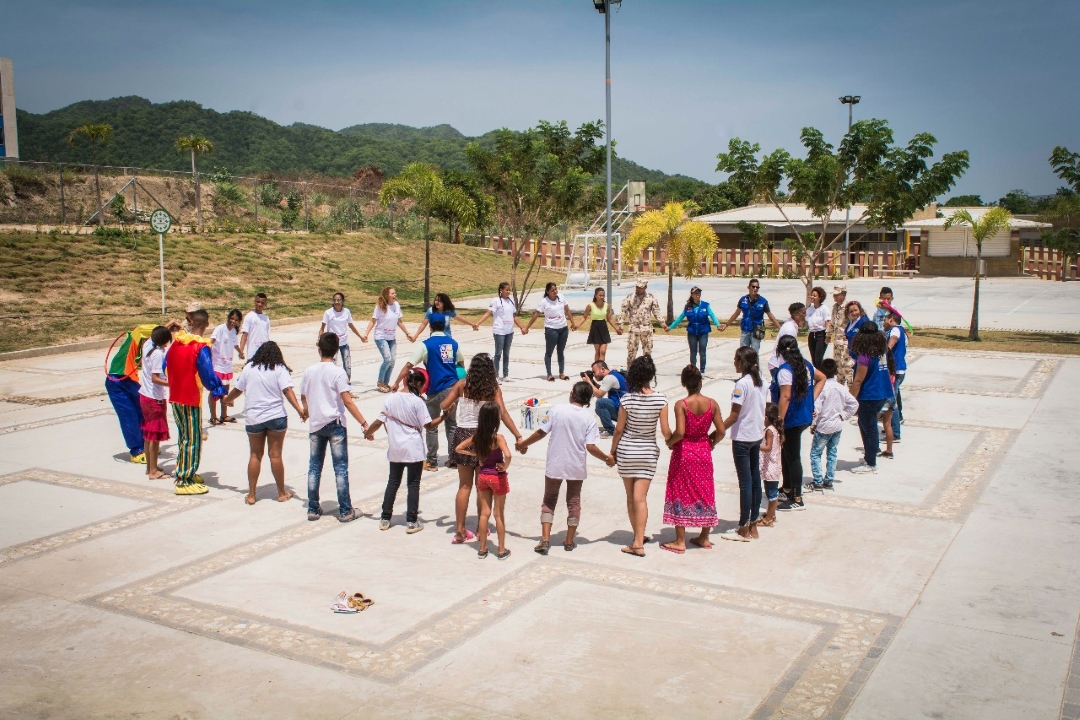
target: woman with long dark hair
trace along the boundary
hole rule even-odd
[[[443,414],[453,412],[456,405],[457,428],[450,444],[451,451],[448,463],[456,464],[459,477],[459,486],[455,500],[455,536],[452,543],[460,544],[472,539],[473,535],[465,526],[468,505],[477,474],[478,456],[459,453],[456,448],[475,434],[478,428],[480,408],[486,403],[493,403],[498,406],[501,420],[512,433],[516,442],[523,438],[506,408],[498,381],[497,373],[491,356],[485,353],[479,353],[472,358],[465,378],[455,384],[441,404]],[[478,532],[486,532],[488,528],[478,526]]]
[[[698,366],[701,373],[705,374],[706,364],[706,354],[709,336],[713,324],[719,327],[720,324],[709,304],[701,299],[702,291],[700,287],[694,286],[681,314],[670,324],[669,329],[675,329],[683,319],[687,319],[687,336],[690,353],[690,364]]]
[[[413,335],[414,339],[420,337],[423,330],[429,327],[432,315],[439,314],[445,316],[446,320],[445,332],[448,336],[452,336],[451,325],[454,320],[471,328],[475,331],[479,329],[479,323],[472,323],[459,316],[449,295],[445,293],[437,293],[434,297],[432,304],[425,312],[424,319]]]
[[[740,376],[732,392],[730,413],[723,423],[725,429],[730,429],[732,453],[740,490],[740,506],[739,527],[734,533],[730,531],[721,535],[725,539],[746,541],[755,535],[762,498],[762,485],[759,461],[761,442],[764,436],[764,421],[766,400],[760,375],[758,353],[750,346],[742,346],[736,351],[734,359],[735,370]],[[776,501],[775,490],[770,501]],[[723,436],[718,436],[713,441],[713,445]]]
[[[236,398],[246,392],[244,412],[250,451],[247,471],[249,491],[245,501],[250,505],[255,504],[257,483],[261,470],[262,455],[266,447],[278,492],[278,501],[283,502],[291,498],[293,494],[285,489],[285,474],[282,451],[287,429],[287,415],[284,404],[286,398],[304,421],[307,417],[295,396],[289,368],[285,363],[280,349],[275,341],[267,341],[260,346],[253,357],[249,359],[234,387],[222,403],[227,407],[232,406]]]
[[[803,472],[801,450],[801,435],[813,421],[814,400],[824,385],[826,377],[802,357],[796,338],[789,335],[781,338],[776,347],[776,353],[783,362],[779,366],[773,386],[773,400],[778,404],[780,416],[783,420],[784,441],[782,448],[783,485],[788,504],[784,509],[791,510],[801,510],[806,508],[802,498]]]
[[[511,288],[510,283],[504,281],[499,284],[497,297],[489,304],[488,309],[475,324],[476,329],[490,316],[492,317],[492,329],[495,347],[494,362],[497,371],[501,368],[500,382],[508,379],[510,349],[513,341],[515,326],[524,330],[517,316],[517,308],[511,296]]]
[[[823,306],[826,298],[826,291],[821,286],[812,288],[810,306],[806,308],[805,318],[808,330],[808,348],[812,362],[815,367],[820,367],[827,343],[828,332],[830,323],[830,311]]]
[[[659,448],[656,441],[656,430],[658,421],[665,443],[671,436],[668,417],[666,396],[652,387],[656,372],[652,357],[645,355],[634,359],[626,375],[629,391],[621,400],[618,420],[613,437],[611,454],[615,460],[626,491],[628,515],[634,535],[630,545],[622,548],[622,552],[644,558],[644,538],[648,516],[647,495],[651,482],[655,475],[659,454]]]
[[[858,424],[863,443],[864,453],[863,463],[852,469],[852,473],[876,473],[876,468],[880,437],[877,424],[878,416],[886,402],[894,397],[891,377],[895,372],[895,364],[885,336],[871,320],[863,322],[854,336],[850,346],[856,357],[856,373],[850,390],[859,402]]]
[[[606,291],[599,287],[594,290],[593,298],[586,306],[583,312],[581,321],[574,329],[580,328],[587,320],[591,321],[587,343],[594,346],[594,362],[605,361],[607,347],[611,340],[608,324],[615,329],[618,335],[622,335],[622,328],[615,320],[611,304],[606,301]]]
[[[569,327],[573,325],[573,317],[568,305],[559,291],[556,282],[547,282],[544,295],[522,333],[526,335],[537,318],[543,315],[545,336],[545,364],[548,381],[554,381],[551,366],[552,353],[557,350],[559,378],[563,380],[570,379],[565,373],[565,360],[564,353],[569,331]]]

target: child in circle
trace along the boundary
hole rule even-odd
[[[143,417],[142,431],[147,459],[146,470],[149,479],[153,480],[166,478],[168,474],[158,465],[160,442],[169,440],[169,432],[167,419],[167,395],[168,381],[165,377],[163,368],[166,350],[172,339],[172,333],[163,326],[156,326],[144,346],[140,371],[140,405]]]
[[[765,488],[765,494],[768,501],[768,506],[766,514],[760,518],[758,524],[768,527],[774,526],[776,521],[776,512],[778,504],[779,486],[782,476],[781,447],[784,441],[783,424],[779,416],[779,406],[774,403],[767,403],[765,413],[765,436],[760,449],[760,461],[761,475]]]
[[[508,558],[511,553],[505,543],[505,500],[509,490],[507,470],[511,460],[511,455],[506,441],[498,432],[501,420],[500,406],[493,402],[485,402],[480,409],[476,434],[457,445],[456,452],[476,456],[480,465],[477,486],[480,507],[479,528],[486,529],[490,517],[494,514],[498,543],[497,558],[501,560]],[[478,557],[482,559],[488,556],[487,531],[479,533]]]
[[[230,383],[233,378],[233,357],[237,347],[240,327],[243,321],[243,315],[239,309],[234,309],[229,312],[226,323],[218,325],[212,334],[213,344],[211,348],[211,354],[214,372],[221,381],[226,391],[230,390]],[[235,418],[228,417],[227,409],[222,403],[220,420],[217,415],[217,406],[221,400],[210,396],[209,401],[210,421],[211,425],[216,425],[236,422]]]

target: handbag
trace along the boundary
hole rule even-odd
[[[752,332],[752,337],[757,340],[761,340],[765,338],[765,327],[763,323],[759,325],[755,326]]]

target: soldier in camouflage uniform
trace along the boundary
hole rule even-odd
[[[637,279],[635,293],[625,298],[621,306],[619,318],[620,323],[628,326],[628,351],[626,368],[629,368],[636,355],[639,345],[643,355],[651,355],[653,340],[653,321],[661,324],[665,332],[670,332],[660,313],[660,308],[655,296],[646,292],[647,280]]]
[[[848,351],[847,338],[845,332],[847,321],[844,315],[844,307],[846,299],[846,285],[840,284],[833,287],[833,304],[830,323],[831,339],[833,358],[837,364],[836,382],[848,387],[852,383],[854,368],[854,361]]]

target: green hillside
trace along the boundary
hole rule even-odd
[[[375,165],[389,175],[395,174],[407,163],[417,161],[434,163],[444,169],[467,170],[464,148],[471,140],[490,141],[494,133],[470,139],[448,124],[425,128],[381,123],[359,124],[337,131],[301,123],[284,126],[250,112],[236,111],[221,113],[187,100],[156,104],[140,97],[132,96],[100,101],[83,101],[41,115],[18,110],[20,153],[23,160],[89,162],[91,156],[88,147],[71,148],[66,139],[72,128],[88,122],[107,122],[114,127],[113,140],[99,153],[101,164],[182,170],[189,168],[189,160],[177,154],[173,146],[178,135],[202,134],[216,146],[213,155],[203,160],[203,167],[223,166],[240,173],[296,173],[309,172],[345,176],[364,166]],[[672,177],[658,170],[650,170],[621,157],[613,162],[613,182],[618,188],[629,178],[658,184]]]

